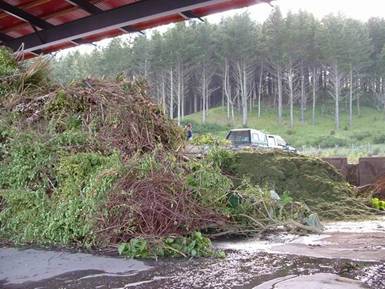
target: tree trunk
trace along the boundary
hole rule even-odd
[[[227,58],[225,58],[224,70],[223,85],[223,91],[225,96],[227,107],[227,120],[229,123],[230,119],[230,108],[231,96],[229,93],[229,80],[228,82],[229,75],[228,77],[229,71],[229,66]]]
[[[169,114],[171,119],[175,118],[174,117],[173,111],[174,109],[174,97],[173,93],[174,95],[173,88],[173,69],[171,69],[170,72],[170,103]]]
[[[258,95],[258,118],[260,118],[261,114],[261,100],[262,90],[263,80],[264,66],[264,62],[262,61],[261,65],[261,69],[259,77]]]
[[[334,66],[335,74],[335,123],[337,131],[340,127],[339,110],[339,101],[340,83],[339,72],[337,62]]]
[[[242,65],[242,76],[243,80],[242,99],[242,123],[243,127],[247,127],[248,115],[248,103],[247,79],[246,66],[244,62]]]
[[[208,81],[206,76],[205,88],[205,92],[206,104],[206,108],[205,110],[206,114],[206,118],[208,117],[209,107],[210,96],[208,86]]]
[[[360,115],[360,94],[361,94],[363,89],[362,90],[361,80],[359,77],[358,81],[358,85],[360,89],[360,93],[358,93],[356,97],[357,114],[359,117]]]
[[[316,69],[317,68],[313,67],[313,71],[312,86],[312,124],[315,125],[316,123]]]
[[[164,73],[162,73],[162,83],[161,87],[162,93],[162,103],[163,113],[166,114],[166,109],[167,111],[166,104],[166,97],[165,84],[165,80]]]
[[[289,94],[289,98],[290,116],[290,127],[293,128],[294,126],[294,119],[293,106],[294,100],[293,81],[293,71],[292,66],[290,61],[288,75]]]
[[[349,127],[352,128],[353,109],[353,68],[351,63],[350,68],[350,85],[349,102]]]
[[[181,81],[181,118],[182,122],[184,120],[185,112],[185,89],[184,76],[183,65],[181,68],[181,76],[182,74]]]
[[[282,121],[282,73],[281,68],[282,67],[278,66],[277,71],[277,77],[278,99],[278,122],[281,123]]]
[[[206,71],[204,66],[202,76],[202,123],[205,124],[206,122]]]
[[[178,60],[177,67],[177,121],[178,125],[180,125],[181,117],[181,70],[180,65],[181,67],[180,60]]]
[[[301,111],[301,123],[304,124],[305,120],[305,99],[304,82],[305,81],[304,72],[303,63],[301,63],[301,74],[300,78],[301,84],[301,105],[300,103]]]

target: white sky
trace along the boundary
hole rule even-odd
[[[385,0],[367,0],[363,1],[355,0],[277,0],[271,3],[274,6],[279,6],[284,15],[289,11],[295,12],[301,10],[307,11],[313,13],[317,18],[321,18],[326,15],[332,13],[336,14],[341,13],[346,16],[364,21],[371,17],[385,17]],[[263,22],[269,15],[273,8],[267,4],[258,4],[242,9],[233,10],[213,15],[206,17],[206,20],[214,23],[219,22],[222,17],[231,16],[237,13],[241,13],[245,11],[249,12],[252,18],[259,22]],[[59,53],[60,56],[67,53],[70,51],[78,50],[82,52],[90,52],[95,47],[92,45],[83,45],[78,47],[65,50]],[[110,41],[107,39],[94,43],[98,46],[104,46]],[[164,32],[170,25],[156,28]],[[134,35],[124,35],[123,38],[128,38]],[[145,33],[151,33],[149,30]]]

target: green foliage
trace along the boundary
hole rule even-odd
[[[218,167],[206,162],[196,162],[191,165],[191,173],[187,177],[187,183],[193,190],[197,199],[206,206],[211,207],[215,209],[219,209],[225,207],[227,203],[227,198],[230,191],[232,187],[232,181],[227,177],[223,175],[219,167]]]
[[[373,143],[376,144],[385,144],[385,133],[378,132],[373,138]]]
[[[121,172],[122,168],[119,155],[115,154],[108,156],[103,156],[97,153],[82,153],[71,155],[62,155],[55,163],[55,169],[50,156],[35,142],[32,151],[26,149],[25,143],[19,143],[19,147],[13,144],[11,157],[15,158],[5,167],[5,171],[10,171],[14,174],[13,179],[8,179],[7,187],[0,194],[5,201],[5,208],[0,213],[0,238],[7,238],[16,242],[32,242],[44,244],[91,246],[101,242],[93,232],[96,227],[96,218],[100,213],[100,209],[105,199],[105,195],[114,183]],[[41,169],[46,169],[49,173],[54,175],[48,180],[50,187],[42,180],[35,180],[37,175],[41,175]],[[24,171],[16,175],[15,166]],[[47,163],[42,161],[45,156],[51,167],[47,168]],[[25,140],[31,144],[31,137]],[[25,154],[33,156],[28,159]],[[46,192],[50,192],[50,197]]]
[[[217,135],[218,133],[219,132],[224,131],[230,128],[228,125],[224,126],[216,123],[207,123],[203,124],[197,120],[193,120],[189,119],[189,120],[184,121],[180,124],[184,126],[191,122],[193,133],[194,134],[196,133],[200,135],[202,134],[206,134]],[[196,137],[195,135],[194,138]]]
[[[215,251],[212,246],[210,239],[204,236],[199,232],[194,232],[189,236],[185,237],[179,236],[172,236],[160,239],[161,240],[148,240],[140,238],[131,239],[129,243],[123,243],[119,245],[118,250],[120,255],[132,258],[146,258],[169,257],[203,257],[214,256],[223,257],[224,253],[220,251]]]
[[[8,49],[2,47],[1,49],[0,47],[0,78],[3,78],[9,75],[12,75],[17,69],[17,62],[13,55],[12,54]]]
[[[288,192],[284,192],[279,199],[274,197],[275,191],[268,188],[252,184],[249,179],[243,179],[241,183],[233,193],[233,197],[236,197],[238,200],[236,204],[232,204],[230,212],[233,218],[242,224],[256,227],[262,229],[271,224],[283,222],[290,220],[297,220],[301,222],[311,213],[310,209],[304,204],[299,202],[295,202]]]
[[[39,135],[31,133],[19,133],[12,138],[7,145],[7,152],[0,168],[0,188],[13,189],[20,190],[24,189],[31,190],[37,190],[41,189],[46,190],[51,187],[53,165],[55,161],[55,157],[53,153],[52,148],[48,143],[41,140]]]
[[[333,147],[344,146],[348,145],[348,143],[347,139],[339,137],[337,137],[334,135],[330,135],[326,136],[323,136],[313,140],[310,142],[308,142],[308,145],[316,146],[320,146],[322,148],[328,148]]]
[[[64,147],[71,146],[78,146],[85,145],[88,141],[88,135],[85,133],[77,129],[70,129],[72,130],[67,130],[61,133],[56,135],[52,140],[52,142],[56,145]]]
[[[354,200],[354,192],[352,188],[332,166],[318,159],[299,155],[293,155],[283,152],[267,152],[256,152],[252,153],[242,152],[236,154],[233,162],[228,166],[224,168],[226,172],[236,176],[233,180],[236,185],[241,185],[239,179],[248,178],[251,185],[260,185],[275,189],[277,193],[283,196],[284,192],[288,192],[294,201],[304,202],[313,211],[325,218],[338,218],[355,217],[369,212],[364,205],[364,200],[360,205],[354,204],[361,201]],[[344,206],[340,206],[343,202]]]
[[[72,155],[63,156],[58,160],[58,164],[56,168],[56,171],[58,186],[62,196],[68,196],[77,195],[86,196],[88,192],[94,194],[95,179],[100,173],[106,169],[114,168],[119,169],[120,163],[120,158],[118,154],[114,154],[110,156],[103,156],[102,154],[93,152],[91,153],[80,153]]]
[[[370,131],[360,131],[353,133],[351,136],[352,139],[354,139],[359,142],[365,140],[369,139],[372,135],[372,132]]]
[[[191,144],[196,145],[228,145],[229,143],[228,141],[224,139],[211,134],[201,134],[203,135],[199,135],[192,138]]]
[[[63,89],[57,92],[56,96],[46,103],[44,108],[46,115],[47,113],[47,118],[56,117],[56,118],[60,117],[64,115],[76,113],[84,111],[85,105],[81,99],[77,99],[69,97]]]
[[[12,128],[9,127],[5,121],[1,121],[0,119],[0,161],[2,161],[5,156],[7,149],[7,145],[13,132]],[[0,170],[1,172],[1,168]]]
[[[206,160],[206,161],[210,163],[215,167],[221,168],[229,166],[233,160],[234,154],[231,150],[218,146],[219,147],[214,147],[210,149],[207,155]]]
[[[15,190],[3,190],[0,192],[0,196],[4,201],[5,205],[0,214],[0,239],[7,239],[18,243],[33,242],[38,242],[43,239],[43,232],[47,225],[46,220],[47,213],[50,209],[49,199],[45,192],[39,191]]]
[[[383,200],[378,199],[380,198],[373,198],[372,197],[371,202],[372,207],[378,210],[385,210],[385,201]]]
[[[131,239],[129,243],[124,243],[120,244],[118,248],[118,252],[120,255],[127,256],[133,258],[145,258],[149,257],[150,252],[149,254],[148,242],[144,239],[140,238],[135,238],[137,239]]]

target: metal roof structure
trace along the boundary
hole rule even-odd
[[[86,43],[91,43],[106,38],[112,37],[126,33],[137,32],[161,25],[193,18],[197,18],[214,13],[264,2],[268,3],[272,0],[0,0],[0,44],[10,47],[14,51],[23,50],[27,58],[35,55],[48,53]]]

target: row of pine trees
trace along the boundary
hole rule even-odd
[[[373,18],[365,22],[347,18],[342,15],[329,15],[320,20],[307,12],[289,13],[283,16],[279,9],[275,9],[264,23],[259,24],[246,13],[223,19],[219,24],[212,24],[195,20],[177,24],[163,33],[157,31],[134,37],[113,39],[107,46],[93,49],[90,53],[73,52],[61,57],[56,57],[54,63],[54,72],[57,79],[63,82],[81,78],[97,76],[113,77],[123,72],[132,77],[143,77],[149,80],[153,95],[167,114],[181,122],[186,114],[201,112],[202,122],[205,123],[211,106],[225,105],[229,123],[233,122],[236,112],[241,113],[243,126],[247,126],[249,113],[255,113],[260,117],[266,107],[273,107],[277,113],[277,121],[282,123],[284,110],[288,112],[290,126],[294,127],[297,110],[301,123],[306,121],[315,123],[318,107],[325,104],[333,108],[336,129],[340,128],[340,111],[348,111],[350,127],[354,117],[360,114],[361,105],[371,106],[385,111],[385,20],[381,18]],[[306,119],[306,115],[312,115],[311,119]]]

